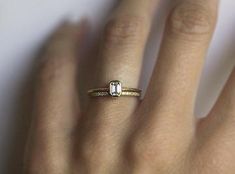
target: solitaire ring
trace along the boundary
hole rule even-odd
[[[140,97],[141,95],[141,90],[136,88],[134,88],[122,87],[122,83],[118,80],[113,80],[109,82],[109,86],[108,87],[92,89],[88,90],[88,95],[92,97],[109,97],[107,96],[116,97],[125,96]]]

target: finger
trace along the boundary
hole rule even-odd
[[[174,150],[176,145],[182,147],[181,149],[185,150],[193,136],[195,124],[193,115],[195,96],[198,87],[198,83],[208,46],[215,26],[217,13],[217,0],[207,0],[203,1],[199,0],[182,0],[172,11],[167,21],[166,28],[161,47],[158,60],[155,68],[145,97],[140,107],[140,111],[145,113],[144,121],[142,121],[142,128],[138,130],[144,135],[148,135],[149,140],[146,140],[147,137],[142,137],[141,141],[150,141],[149,145],[154,147],[155,143],[160,142],[171,145],[164,147],[167,149],[162,149],[163,152],[168,149],[174,153],[179,153]]]
[[[79,110],[77,100],[76,76],[77,68],[77,51],[81,44],[86,26],[85,22],[78,24],[70,24],[66,23],[61,26],[53,35],[46,46],[43,54],[42,55],[43,62],[38,73],[35,92],[34,112],[34,116],[29,143],[29,150],[27,166],[32,173],[64,173],[68,172],[69,166],[70,144],[71,134],[78,119]]]
[[[120,79],[125,85],[129,85],[134,87],[138,87],[139,76],[141,68],[143,57],[143,53],[145,48],[145,44],[149,33],[153,15],[154,5],[158,1],[148,0],[142,0],[138,1],[130,0],[122,1],[117,9],[110,19],[106,26],[104,31],[103,42],[101,50],[101,56],[99,60],[99,72],[98,76],[99,80],[98,83],[101,85],[107,85],[107,82],[114,79]]]
[[[123,86],[135,88],[138,88],[139,77],[141,70],[145,45],[150,30],[153,14],[154,9],[153,7],[156,1],[148,0],[142,0],[138,1],[130,0],[123,0],[107,24],[104,31],[104,37],[103,35],[100,57],[98,60],[97,73],[97,80],[94,84],[94,88],[101,87],[106,87],[108,83],[112,80],[119,80],[122,82]],[[90,111],[94,111],[94,109],[100,108],[105,109],[107,114],[105,117],[102,113],[102,116],[104,119],[109,116],[111,112],[113,112],[114,107],[122,107],[120,115],[128,115],[132,112],[136,105],[136,101],[137,101],[135,97],[122,97],[117,100],[114,100],[109,98],[91,99],[90,107]]]
[[[213,161],[208,161],[204,162],[207,166],[211,166],[212,169],[219,164],[224,164],[224,161],[233,161],[234,159],[235,153],[234,149],[235,145],[235,106],[235,90],[234,92],[235,86],[235,68],[232,73],[216,103],[210,112],[207,117],[199,120],[197,127],[197,148],[200,153],[197,152],[196,154],[195,162],[201,161],[204,155],[205,156],[212,159],[213,157]],[[227,170],[228,171],[234,171],[234,167],[233,163],[228,162],[226,165],[226,171],[222,171],[220,172],[225,174]],[[216,160],[216,165],[215,163]]]
[[[234,135],[235,131],[235,81],[235,69],[234,69],[229,78],[223,90],[216,103],[209,114],[206,118],[201,119],[198,125],[198,133],[200,137],[201,142],[205,142],[209,140],[210,142],[214,142],[215,143],[217,147],[223,148],[230,152],[234,151],[235,143],[235,139]],[[229,143],[224,143],[224,142],[228,142]],[[234,152],[233,156],[235,155],[235,153]]]
[[[204,1],[196,0],[197,1],[189,0],[184,0],[174,8],[168,20],[157,64],[154,70],[150,84],[148,88],[146,96],[143,103],[150,111],[155,116],[158,112],[158,119],[169,119],[177,121],[187,119],[192,120],[191,116],[193,111],[195,96],[198,87],[198,83],[208,46],[215,26],[217,10],[217,0],[208,0]],[[169,114],[161,116],[165,118],[159,118],[162,112]],[[184,115],[190,115],[190,118],[184,118]],[[188,114],[182,114],[186,112]]]
[[[138,88],[139,77],[141,70],[145,45],[151,26],[153,16],[154,8],[158,0],[122,0],[118,7],[105,27],[101,45],[100,55],[98,59],[97,73],[93,74],[98,78],[93,84],[93,88],[106,87],[111,80],[120,80],[125,87]],[[99,147],[107,150],[101,155],[110,155],[110,152],[114,157],[116,152],[113,151],[113,147],[107,144],[116,144],[121,143],[120,139],[127,130],[130,122],[130,118],[136,106],[138,100],[134,97],[121,97],[115,100],[115,99],[108,97],[103,97],[99,98],[91,98],[89,105],[88,112],[84,120],[89,120],[88,126],[82,123],[82,129],[86,134],[86,140],[80,140],[80,142],[89,141],[82,146],[86,149],[81,149],[81,153],[92,152],[92,148],[88,145],[93,145],[99,143]],[[112,162],[111,157],[103,159],[107,159],[107,163]],[[97,159],[101,159],[100,155],[97,150]],[[100,173],[97,170],[96,173]]]

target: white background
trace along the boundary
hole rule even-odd
[[[31,72],[36,55],[40,47],[49,34],[61,20],[69,18],[73,20],[77,20],[86,15],[92,24],[93,31],[97,30],[99,25],[110,12],[114,4],[114,0],[62,0],[58,1],[54,0],[0,0],[0,174],[20,173],[15,166],[21,166],[22,147],[25,136],[25,119],[28,113],[22,114],[23,103],[25,95],[28,91],[25,87]],[[201,116],[208,112],[232,69],[235,63],[235,0],[221,0],[219,21],[206,62],[200,85],[196,107],[196,114]],[[168,9],[168,4],[170,0],[166,1],[162,4],[156,15],[155,22],[146,53],[145,69],[150,69],[145,71],[142,77],[143,84],[147,82],[152,68],[152,63],[155,59],[159,44],[163,27],[163,22]]]

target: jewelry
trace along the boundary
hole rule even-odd
[[[114,97],[127,96],[140,97],[141,95],[141,90],[136,88],[134,88],[122,87],[122,83],[121,82],[117,80],[114,80],[109,83],[109,87],[103,88],[99,88],[88,90],[88,95],[90,95],[92,97],[102,97],[109,96]]]

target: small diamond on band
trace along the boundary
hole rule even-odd
[[[120,81],[116,80],[115,81],[111,81],[109,84],[109,91],[110,95],[114,97],[118,97],[121,96],[122,92],[122,85]]]
[[[113,80],[109,82],[109,86],[107,87],[97,88],[88,90],[88,95],[92,97],[111,97],[116,98],[122,96],[136,97],[140,97],[141,95],[141,90],[136,88],[123,87],[121,82],[118,80]]]

